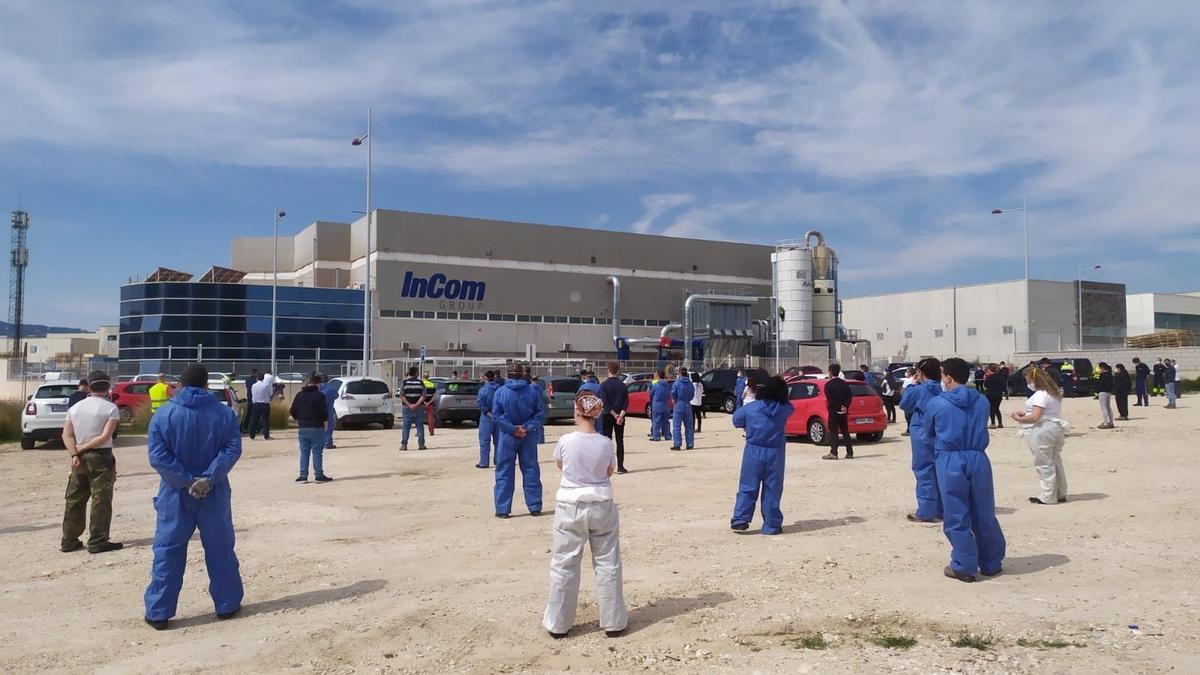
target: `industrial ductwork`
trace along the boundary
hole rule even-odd
[[[669,323],[661,329],[660,334],[660,339],[669,337],[671,332],[681,329],[683,327],[682,324],[676,323]]]
[[[686,300],[683,307],[683,315],[684,367],[692,369],[692,346],[694,329],[691,312],[694,303],[710,303],[743,304],[750,305],[767,298],[755,296],[692,294]]]
[[[611,314],[613,343],[615,347],[619,338],[620,325],[619,318],[620,292],[620,280],[615,276],[608,276],[607,283],[612,286],[612,310]]]

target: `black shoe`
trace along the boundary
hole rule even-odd
[[[294,480],[296,481],[294,482],[304,483],[308,481],[308,480],[307,476],[300,476]]]
[[[1046,505],[1047,503],[1035,497],[1032,497],[1027,500],[1031,503],[1034,504],[1042,505]]]
[[[735,531],[745,531],[749,529],[749,524],[744,522],[737,522],[730,525],[731,529]]]
[[[828,453],[822,457],[822,459],[827,460],[836,460],[838,459],[838,455],[832,453]]]
[[[330,444],[326,446],[326,449],[335,449],[338,447],[334,444]]]
[[[539,510],[537,511],[530,511],[530,515],[533,517],[537,517],[541,516],[543,512]]]
[[[419,445],[418,450],[427,450],[427,447],[423,445]]]
[[[167,629],[168,625],[168,619],[158,620],[152,620],[148,618],[144,618],[144,622],[155,630],[160,631]]]
[[[227,620],[232,618],[240,612],[241,608],[239,605],[239,607],[229,612],[222,613],[218,612],[216,617],[220,620]]]
[[[938,519],[925,519],[921,518],[914,513],[910,513],[906,515],[906,519],[912,522],[925,523],[936,523]]]
[[[694,446],[688,446],[687,445],[686,450],[694,450]]]
[[[63,543],[61,546],[61,551],[64,553],[74,552],[83,548],[83,543],[78,539],[76,539],[71,542]]]
[[[996,570],[989,572],[981,572],[982,575],[986,577],[994,577],[1000,575],[1002,572],[1002,568],[997,568]]]
[[[334,480],[333,478],[326,475],[320,475],[315,477],[315,481],[319,483],[330,482]]]
[[[565,633],[559,633],[549,632],[549,634],[553,639],[557,640],[562,639],[566,637],[568,633],[564,632]]]
[[[511,516],[507,513],[502,514],[498,513],[494,515],[500,519],[507,519]]]
[[[1067,498],[1065,497],[1061,497],[1056,501],[1059,503],[1065,503],[1067,502]]]
[[[847,459],[853,459],[854,455],[852,451],[847,451],[845,457]]]
[[[944,569],[944,576],[967,583],[971,583],[976,581],[976,577],[957,572],[951,566],[947,565]]]
[[[630,472],[626,469],[627,468],[622,467],[618,467],[616,471],[616,473],[621,474],[626,474]]]
[[[95,554],[121,550],[123,548],[123,544],[119,542],[105,542],[95,546],[89,546],[87,551],[91,554]]]
[[[476,467],[474,468],[483,469],[487,469],[491,467],[488,465],[478,464],[474,466]]]
[[[621,637],[625,630],[615,630],[609,631],[605,630],[605,636],[608,638],[614,638]]]
[[[672,451],[679,451],[682,449],[679,447],[670,447],[672,448],[668,448]]]
[[[264,440],[269,440],[267,441],[273,440],[272,437],[268,436],[263,436]]]

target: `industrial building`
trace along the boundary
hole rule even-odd
[[[913,360],[924,355],[941,357],[955,355],[982,362],[1008,359],[1015,353],[1080,349],[1099,349],[1122,348],[1126,334],[1126,297],[1124,284],[1082,281],[1066,282],[1039,280],[1014,281],[905,292],[847,299],[843,301],[843,323],[852,327],[851,335],[871,341],[873,354],[880,359]]]
[[[1128,335],[1133,336],[1145,335],[1164,330],[1181,329],[1191,330],[1196,336],[1200,336],[1200,292],[1173,294],[1146,293],[1128,295],[1126,299]]]

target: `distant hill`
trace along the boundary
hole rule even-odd
[[[83,329],[66,327],[49,326],[37,324],[24,324],[22,333],[24,337],[43,337],[50,333],[83,333],[92,332]],[[0,335],[7,337],[11,337],[10,326],[6,321],[0,321]]]

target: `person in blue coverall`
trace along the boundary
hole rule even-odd
[[[600,388],[600,383],[594,372],[589,370],[581,373],[581,378],[583,382],[577,391],[590,391],[599,396]],[[602,433],[602,421],[598,418],[596,421],[596,427],[597,433]]]
[[[538,390],[542,405],[544,411],[550,406],[550,398],[547,389],[547,383],[538,376],[533,376],[530,368],[526,367],[524,372],[526,380],[530,381],[533,386]],[[537,444],[546,444],[545,431],[545,424],[539,427]]]
[[[495,393],[500,385],[495,381],[496,375],[494,371],[489,370],[484,375],[486,381],[479,390],[476,402],[480,414],[478,422],[478,434],[480,457],[479,462],[476,467],[482,469],[489,468],[494,461],[495,451],[498,447],[499,437],[499,428],[491,422],[491,412]]]
[[[339,395],[338,388],[331,385],[329,376],[325,374],[323,383],[320,390],[326,402],[327,415],[328,415],[325,431],[325,443],[324,447],[327,449],[336,449],[333,438],[336,425],[336,421],[335,402]]]
[[[669,425],[671,410],[671,386],[665,378],[665,373],[661,370],[657,373],[658,379],[651,389],[651,440],[656,442],[670,436]]]
[[[743,453],[738,492],[730,527],[738,532],[748,529],[761,490],[761,512],[763,519],[762,533],[768,535],[782,533],[783,515],[780,509],[784,478],[786,440],[785,424],[794,410],[789,399],[787,385],[781,378],[773,377],[766,383],[758,399],[736,410],[732,417],[733,427],[745,429],[746,441]]]
[[[990,441],[987,428],[990,405],[974,388],[964,386],[970,377],[970,365],[962,359],[951,358],[942,363],[941,385],[947,390],[926,404],[925,415],[926,431],[935,447],[938,483],[944,510],[943,530],[952,547],[950,564],[944,568],[944,576],[966,582],[975,582],[977,573],[992,577],[1000,573],[1007,543],[996,518],[992,467],[985,451]]]
[[[151,419],[148,434],[149,464],[162,476],[154,505],[157,512],[151,580],[145,592],[145,622],[161,631],[175,614],[185,570],[188,543],[198,526],[210,582],[209,589],[219,619],[229,619],[239,611],[243,597],[243,587],[234,546],[235,541],[231,510],[231,490],[227,475],[241,456],[241,440],[236,414],[207,390],[208,371],[202,366],[194,365],[186,368],[181,377],[182,388]]]
[[[540,515],[542,510],[542,487],[538,462],[537,440],[543,423],[544,410],[540,393],[524,377],[524,373],[519,364],[509,371],[505,384],[497,390],[493,398],[492,423],[498,427],[500,440],[497,446],[494,493],[495,515],[500,518],[509,518],[514,490],[515,466],[519,461],[521,471],[525,503],[531,515]]]
[[[736,410],[742,406],[742,397],[748,381],[744,371],[739,369],[737,373],[737,377],[733,391],[734,399],[734,409]]]
[[[943,516],[943,510],[938,489],[934,448],[925,424],[927,403],[942,393],[941,380],[941,363],[936,357],[920,360],[916,368],[916,384],[904,388],[900,404],[901,409],[908,415],[911,447],[911,467],[916,479],[916,511],[905,516],[911,521],[928,523],[935,522]]]
[[[694,386],[691,382],[686,368],[680,368],[679,375],[672,386],[671,393],[674,403],[672,418],[672,445],[671,450],[681,450],[681,425],[683,428],[687,450],[694,449],[694,423],[691,402],[694,395]]]

